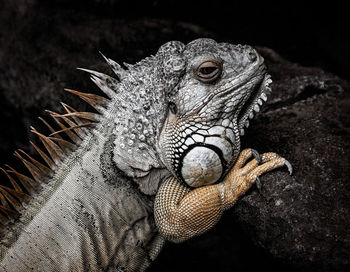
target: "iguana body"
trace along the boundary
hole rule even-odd
[[[32,129],[39,136],[48,152],[49,156],[35,146],[48,166],[16,153],[29,169],[33,179],[20,174],[10,167],[7,174],[15,189],[4,188],[1,192],[1,222],[5,233],[0,245],[0,271],[100,271],[104,270],[131,271],[143,271],[158,254],[165,239],[177,242],[183,241],[204,232],[216,223],[224,210],[232,206],[239,196],[251,186],[259,175],[285,164],[285,160],[272,153],[263,154],[260,163],[258,154],[250,149],[243,151],[238,159],[240,147],[240,138],[249,119],[266,98],[270,80],[263,64],[263,60],[252,47],[220,43],[207,39],[199,39],[187,45],[177,42],[170,42],[162,46],[155,56],[149,57],[125,70],[112,60],[106,59],[120,80],[90,70],[92,79],[109,98],[67,90],[76,94],[96,108],[99,114],[77,112],[65,104],[66,114],[50,113],[62,129],[56,132],[48,125],[54,137],[47,137]],[[74,143],[66,141],[58,135],[65,132]],[[10,220],[16,212],[21,212],[13,224]],[[244,166],[245,162],[253,155],[257,157]],[[21,186],[13,179],[15,175],[20,182]],[[27,202],[23,211],[21,202]],[[94,128],[84,128],[94,123]]]
[[[0,271],[101,271],[108,268],[112,271],[118,270],[138,271],[143,270],[155,256],[161,244],[152,245],[152,242],[157,241],[157,233],[152,214],[153,209],[152,203],[141,197],[139,192],[127,177],[122,174],[113,164],[111,154],[113,143],[112,132],[105,129],[103,135],[96,130],[85,138],[79,149],[68,157],[49,182],[35,198],[21,216],[21,220],[14,225],[15,229],[10,232],[2,242],[1,248],[2,258],[0,265]],[[7,245],[11,245],[7,250]]]

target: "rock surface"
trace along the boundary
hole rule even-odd
[[[350,217],[350,175],[349,140],[350,100],[348,83],[317,68],[307,68],[285,61],[269,49],[261,48],[261,52],[265,57],[272,76],[275,80],[272,86],[273,93],[262,111],[253,122],[244,143],[262,152],[272,150],[287,158],[295,168],[293,176],[288,176],[287,171],[278,171],[264,175],[261,179],[264,186],[260,195],[256,190],[243,198],[234,209],[239,221],[256,243],[267,249],[272,255],[294,264],[299,271],[347,271],[350,267]]]
[[[308,68],[286,61],[271,49],[260,47],[259,51],[263,54],[273,79],[273,92],[259,114],[253,119],[241,146],[256,148],[260,153],[274,151],[287,158],[294,167],[294,176],[289,176],[285,168],[261,176],[263,187],[260,194],[255,187],[237,203],[236,207],[226,213],[216,228],[204,235],[179,245],[169,244],[149,271],[234,271],[253,271],[257,269],[273,271],[350,271],[350,247],[350,169],[350,98],[349,83],[319,68]],[[0,165],[8,164],[21,165],[10,155],[17,147],[33,153],[28,144],[29,125],[42,126],[35,116],[45,115],[44,108],[61,112],[59,101],[64,101],[76,108],[83,109],[87,105],[62,90],[66,87],[81,90],[97,90],[84,73],[74,70],[78,66],[103,71],[108,71],[97,51],[120,62],[134,62],[154,52],[164,41],[179,40],[186,42],[204,36],[236,43],[218,32],[213,33],[194,23],[149,17],[135,18],[105,16],[94,9],[81,9],[76,6],[67,10],[67,1],[54,1],[53,7],[34,0],[0,2],[0,119],[2,125],[0,136]],[[0,176],[1,182],[6,183],[6,177]]]

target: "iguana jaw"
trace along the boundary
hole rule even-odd
[[[245,135],[245,128],[249,128],[249,120],[253,118],[255,113],[259,112],[262,104],[267,101],[267,95],[272,92],[269,86],[272,82],[270,74],[265,74],[264,78],[259,84],[255,86],[254,91],[250,95],[246,101],[239,114],[237,118],[238,122],[238,128],[241,136]]]

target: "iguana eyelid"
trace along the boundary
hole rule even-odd
[[[177,111],[177,107],[175,103],[173,102],[169,102],[169,109],[172,114],[176,114],[178,110]]]
[[[218,79],[218,77],[222,74],[223,66],[221,61],[213,59],[209,60],[207,60],[201,63],[195,70],[195,74],[196,78],[202,82],[207,83],[211,83]]]

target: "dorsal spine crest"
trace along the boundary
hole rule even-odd
[[[49,137],[43,134],[31,126],[31,131],[38,136],[44,148],[44,151],[31,141],[30,142],[42,159],[43,163],[40,162],[20,149],[14,152],[15,157],[21,160],[30,173],[31,177],[19,172],[9,165],[6,165],[7,169],[0,167],[1,172],[5,174],[9,180],[13,188],[0,185],[0,235],[6,235],[7,225],[18,217],[23,210],[26,203],[30,201],[36,193],[40,191],[44,183],[48,182],[55,172],[60,166],[69,153],[74,151],[88,134],[92,127],[100,120],[101,114],[105,113],[109,100],[99,95],[81,92],[69,89],[64,90],[78,96],[99,112],[80,112],[65,103],[61,103],[66,112],[62,114],[47,110],[45,111],[48,112],[60,129],[56,130],[44,119],[40,117],[39,118],[50,131]],[[111,99],[115,96],[118,89],[119,81],[108,75],[87,69],[77,68],[83,71],[88,72],[92,81]],[[112,60],[107,58],[101,54],[115,73],[121,79],[125,77],[127,73],[121,66]],[[69,140],[64,139],[61,135],[63,132]],[[64,125],[60,120],[65,121]]]

